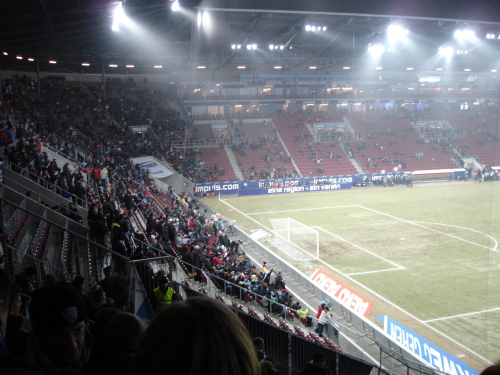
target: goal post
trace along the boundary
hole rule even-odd
[[[274,236],[274,246],[295,260],[300,261],[314,260],[319,259],[319,231],[307,226],[292,218],[288,217],[289,218],[275,219],[269,219],[272,225]]]

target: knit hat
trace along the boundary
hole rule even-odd
[[[35,291],[29,306],[33,332],[38,335],[50,333],[59,329],[71,326],[87,318],[85,303],[82,294],[70,285],[64,284],[57,284],[50,286],[41,288]]]

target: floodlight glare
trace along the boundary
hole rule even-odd
[[[34,58],[28,58],[27,60],[31,62],[35,61],[34,60]]]
[[[251,50],[252,46],[250,45],[248,45],[246,46],[247,50]]]
[[[383,46],[380,44],[376,44],[374,45],[370,45],[368,48],[368,52],[369,52],[375,55],[379,55],[382,54],[385,50],[384,46]]]
[[[453,52],[454,54],[453,48],[448,46],[449,47],[440,47],[439,50],[439,54],[442,56],[449,57],[453,55]]]
[[[456,30],[454,34],[454,37],[459,40],[463,41],[466,40],[471,41],[476,39],[475,32],[472,30],[466,29],[464,30]]]
[[[497,69],[492,69],[491,72],[496,73],[497,71]]]
[[[284,48],[284,45],[280,45],[279,48],[281,50],[285,49]]]
[[[17,54],[16,59],[21,60],[23,59],[23,57],[19,55],[18,56]]]
[[[269,47],[270,50],[273,50],[274,49],[274,45],[270,44]]]
[[[387,30],[389,38],[394,39],[400,39],[402,38],[409,33],[409,30],[402,27],[402,26],[396,24],[393,24],[389,25]]]
[[[238,49],[241,49],[241,44],[239,44],[235,47]]]
[[[251,47],[254,51],[255,50],[257,49],[257,45],[256,44],[252,44]]]
[[[180,5],[178,0],[177,0],[173,2],[171,6],[171,10],[174,11],[179,11],[180,9]]]
[[[233,50],[236,49],[236,45],[234,44],[232,44],[231,46],[231,50],[232,48]]]
[[[119,2],[115,9],[113,13],[113,17],[112,30],[116,32],[117,31],[119,31],[119,25],[122,21],[125,16],[122,6],[122,2]]]
[[[327,27],[325,25],[322,30],[325,31],[327,30]]]
[[[316,31],[316,26],[312,26],[311,29],[312,31]]]
[[[306,31],[311,31],[311,26],[310,25],[306,25],[305,28]]]

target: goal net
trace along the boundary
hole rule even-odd
[[[288,218],[278,219],[270,219],[272,225],[274,236],[274,246],[295,260],[300,261],[319,259],[319,232],[289,217]]]

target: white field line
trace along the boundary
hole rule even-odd
[[[269,228],[268,228],[258,221],[250,217],[246,214],[236,208],[228,203],[224,200],[219,201],[225,204],[237,212],[258,224],[259,226],[264,228],[271,232],[273,231]],[[351,340],[346,336],[347,339],[353,344],[369,358],[374,362],[372,363],[378,364],[380,367],[381,363],[378,360],[372,357],[372,356],[356,343]],[[294,291],[290,288],[286,288],[289,289],[296,297],[296,298],[301,300],[304,304],[305,305],[309,306],[311,310],[316,312],[315,308],[306,303],[303,299],[299,298],[298,298],[298,294],[292,292]],[[257,264],[256,263],[255,259],[252,259],[253,263]]]
[[[385,302],[389,305],[404,313],[416,321],[423,324],[443,337],[457,345],[487,363],[490,363],[490,361],[466,346],[452,338],[428,324],[418,318],[379,294],[362,284],[348,275],[345,274],[331,265],[321,260],[317,260],[321,263],[327,267],[342,275],[354,283],[365,289]],[[237,212],[260,225],[265,228],[263,224],[252,218],[248,215],[237,209],[228,203],[224,200],[219,200]],[[358,206],[358,207],[366,208],[362,206]],[[377,212],[375,209],[371,211]],[[265,229],[270,230],[269,227]],[[422,227],[429,229],[423,226]]]
[[[272,214],[277,213],[294,212],[307,211],[316,210],[331,209],[344,208],[359,207],[356,205],[347,205],[345,206],[337,206],[321,207],[313,208],[295,209],[291,210],[273,211],[250,213],[248,215],[253,215]]]
[[[426,229],[461,241],[480,247],[496,252],[500,252],[500,251],[496,249],[496,243],[494,248],[492,248],[470,241],[464,239],[429,227],[422,225],[417,222],[410,221],[405,219],[399,218],[395,216],[376,210],[359,205],[354,205],[356,206],[376,213],[382,215],[393,218],[393,219]],[[456,227],[458,228],[467,229],[471,230],[473,229],[462,227]],[[480,233],[484,235],[485,234],[481,232],[477,231],[476,232]]]
[[[342,241],[347,243],[353,247],[354,247],[365,252],[382,260],[395,266],[396,268],[390,270],[401,270],[406,268],[393,262],[375,253],[355,244],[328,231],[320,227],[312,227],[318,229]],[[368,272],[365,273],[371,273],[382,272],[380,271],[372,271]],[[384,271],[389,271],[387,270],[381,270]],[[353,274],[351,275],[355,275],[357,274]]]
[[[453,225],[449,224],[439,223],[424,222],[414,221],[414,223],[421,223],[426,224],[437,225],[448,226],[466,230],[478,233],[485,236],[490,238],[493,242],[494,244],[494,248],[490,248],[484,247],[495,252],[500,252],[500,251],[497,250],[498,246],[498,241],[493,237],[492,236],[480,231],[471,228]],[[477,244],[479,245],[477,246],[483,246],[481,245]]]
[[[485,310],[475,312],[467,313],[451,316],[433,319],[427,320],[422,322],[425,323],[437,321],[450,319],[462,317],[466,316],[475,315],[481,314],[489,312],[496,311],[500,310],[500,306],[499,308],[496,308]]]

